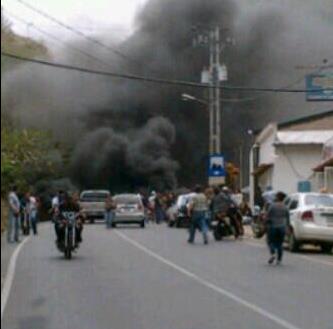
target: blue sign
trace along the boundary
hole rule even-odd
[[[328,73],[313,74],[306,76],[307,101],[333,101],[333,72]]]
[[[301,181],[299,182],[298,183],[298,192],[303,193],[311,192],[311,182],[309,181]]]
[[[211,178],[222,178],[226,177],[225,161],[224,156],[220,154],[216,154],[209,157],[209,165],[208,176]]]

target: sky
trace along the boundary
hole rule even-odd
[[[140,8],[147,0],[24,0],[30,4],[85,33],[97,34],[112,29],[122,35],[127,35],[134,30],[134,19],[136,14]],[[25,7],[16,0],[2,0],[2,5],[5,10],[5,15],[12,21],[14,30],[19,33],[24,35],[28,35],[33,37],[40,36],[33,27],[18,23],[10,17],[11,13],[42,29],[66,38],[69,37],[70,32],[63,29]]]

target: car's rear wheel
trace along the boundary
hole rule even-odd
[[[113,222],[111,226],[113,227],[111,228],[116,228],[116,223]]]
[[[143,220],[140,225],[142,227],[140,228],[145,228],[145,221]]]
[[[289,251],[292,252],[298,252],[300,247],[300,244],[298,240],[297,240],[293,231],[291,231],[289,235]]]
[[[322,252],[326,254],[331,254],[333,249],[333,245],[327,244],[322,244],[321,247]]]

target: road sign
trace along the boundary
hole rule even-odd
[[[326,73],[312,74],[306,76],[306,80],[307,96],[307,101],[333,101],[333,72]]]
[[[212,185],[218,185],[223,184],[225,183],[226,173],[225,160],[223,155],[221,154],[217,154],[209,157],[209,165],[208,170],[209,184]]]

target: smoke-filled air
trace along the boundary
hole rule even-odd
[[[182,92],[206,99],[207,93],[201,89],[108,78],[27,64],[23,64],[2,78],[6,81],[2,90],[2,101],[10,105],[11,114],[23,126],[36,126],[51,130],[55,137],[72,148],[70,179],[81,188],[105,187],[113,190],[130,189],[143,186],[161,190],[205,180],[205,171],[208,149],[208,113],[202,104],[183,102],[181,98]],[[304,87],[304,71],[296,69],[298,65],[321,65],[324,59],[333,62],[333,8],[331,0],[306,0],[272,1],[250,0],[149,0],[137,16],[135,31],[130,37],[120,43],[112,30],[104,34],[93,36],[127,55],[127,60],[81,39],[73,40],[72,44],[101,59],[101,63],[94,61],[63,47],[53,48],[52,60],[59,62],[96,69],[155,77],[193,81],[199,82],[202,69],[208,65],[208,49],[193,47],[193,25],[199,29],[212,24],[219,24],[223,29],[223,39],[234,38],[236,43],[226,47],[221,56],[223,62],[227,65],[229,78],[227,85],[259,87]],[[233,102],[223,101],[223,146],[228,160],[237,160],[239,143],[249,129],[259,128],[272,120],[282,120],[329,109],[329,103],[307,104],[303,94],[289,95],[226,91],[222,94],[223,99],[238,100]]]

